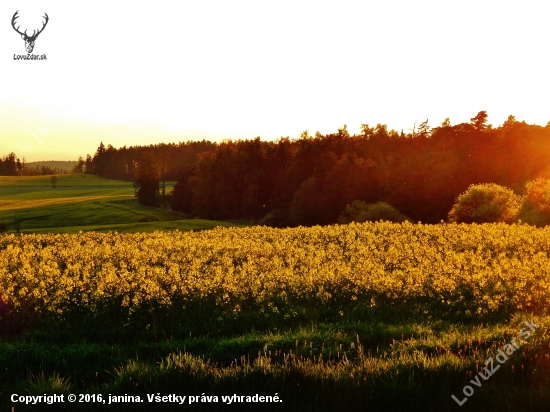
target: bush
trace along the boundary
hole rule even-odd
[[[357,200],[347,205],[344,211],[339,218],[337,222],[344,224],[352,222],[379,221],[381,220],[400,223],[411,219],[402,214],[396,209],[390,205],[384,202],[379,202],[375,204],[368,204],[363,201]]]
[[[550,179],[538,178],[537,179],[526,184],[526,197],[530,204],[535,208],[543,213],[550,214]]]
[[[522,222],[541,227],[550,224],[550,180],[548,179],[539,178],[526,184],[526,192],[523,204],[519,216],[519,218]]]
[[[265,216],[257,223],[261,226],[265,225],[272,227],[283,227],[288,226],[289,222],[288,214],[285,210],[281,209],[276,209],[272,211],[265,214]]]
[[[458,197],[456,202],[448,215],[450,222],[467,223],[495,223],[499,222],[512,223],[519,215],[522,198],[514,193],[512,190],[496,184],[485,184],[471,185],[466,191]]]

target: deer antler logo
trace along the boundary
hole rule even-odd
[[[12,21],[12,26],[17,33],[19,33],[25,42],[25,46],[28,53],[32,53],[34,46],[36,40],[39,34],[43,31],[47,24],[49,20],[48,16],[45,12],[45,16],[42,16],[46,19],[43,23],[43,27],[38,31],[34,30],[32,35],[30,36],[27,35],[27,30],[23,33],[19,31],[19,26],[16,28],[15,26],[16,20],[19,16],[18,15],[18,10],[13,16]]]

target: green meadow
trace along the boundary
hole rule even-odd
[[[209,229],[218,226],[247,226],[242,222],[221,222],[190,218],[163,208],[152,208],[139,205],[134,195],[134,189],[131,182],[106,179],[87,174],[56,175],[57,181],[54,188],[50,176],[38,176],[22,177],[0,176],[0,223],[8,224],[8,233],[18,232],[23,233],[76,233],[80,231],[117,232],[126,233],[181,230],[180,231]],[[176,182],[167,182],[167,194]]]

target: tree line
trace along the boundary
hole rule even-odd
[[[488,124],[486,111],[481,111],[468,122],[454,125],[447,119],[437,127],[431,128],[426,121],[408,132],[389,130],[386,125],[379,124],[373,127],[363,123],[360,134],[350,135],[345,125],[335,133],[323,135],[318,132],[312,137],[306,130],[299,138],[282,137],[275,141],[263,141],[259,139],[216,142],[201,141],[116,148],[101,143],[94,155],[79,159],[75,172],[95,173],[101,177],[133,181],[140,202],[151,206],[169,203],[173,210],[208,219],[249,219],[259,223],[275,226],[293,226],[337,223],[346,212],[346,206],[358,201],[365,205],[379,205],[368,213],[376,215],[388,205],[410,220],[434,223],[445,220],[459,195],[475,184],[493,183],[509,188],[518,194],[524,193],[526,183],[540,177],[550,177],[550,122],[546,126],[530,125],[511,116],[499,127]],[[177,181],[172,192],[163,196],[163,181]]]
[[[0,161],[0,176],[24,176],[47,175],[65,174],[68,173],[68,169],[61,167],[56,167],[48,164],[54,164],[73,163],[71,162],[55,162],[51,161],[43,162],[34,162],[26,163],[24,157],[22,161],[15,153],[11,152],[10,154],[4,155]]]
[[[523,192],[525,183],[536,178],[550,176],[550,122],[546,126],[530,125],[511,116],[498,128],[488,124],[486,111],[481,111],[467,123],[452,125],[448,118],[436,128],[430,128],[427,121],[407,132],[391,130],[380,124],[374,127],[363,124],[359,135],[350,135],[345,125],[335,133],[323,135],[318,132],[312,137],[306,130],[298,139],[282,138],[275,141],[261,141],[259,137],[249,140],[225,141],[218,143],[203,141],[115,149],[101,144],[93,157],[89,155],[84,163],[84,171],[105,177],[135,180],[136,191],[148,186],[149,204],[159,204],[160,180],[178,180],[169,199],[173,210],[211,219],[248,219],[274,226],[292,226],[336,223],[348,205],[357,200],[370,204],[385,202],[414,221],[433,223],[446,219],[457,197],[473,184],[493,183],[508,187],[518,193]]]
[[[23,171],[23,165],[20,159],[13,152],[9,154],[4,156],[0,160],[0,176],[17,176],[22,175]]]

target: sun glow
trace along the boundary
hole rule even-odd
[[[488,111],[490,124],[499,125],[512,113],[519,120],[545,125],[550,119],[549,106],[550,86],[546,79],[550,64],[546,51],[550,32],[541,1],[507,1],[499,3],[466,1],[450,4],[430,0],[412,2],[302,1],[267,3],[210,0],[179,3],[160,1],[154,5],[123,1],[105,7],[103,3],[30,2],[18,11],[22,27],[39,27],[44,11],[49,15],[48,25],[36,40],[34,53],[47,55],[47,61],[13,61],[13,54],[25,54],[23,39],[9,26],[4,27],[6,40],[0,47],[3,56],[0,105],[2,149],[35,160],[47,158],[70,159],[93,152],[101,140],[116,146],[199,139],[298,137],[302,131],[333,133],[345,123],[351,133],[358,133],[362,123],[406,130],[427,119],[433,128],[450,116],[452,124],[466,122],[480,110]],[[16,11],[11,4],[0,5],[5,21]],[[56,124],[51,119],[52,113],[59,113]]]

